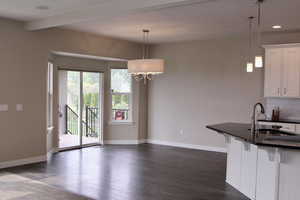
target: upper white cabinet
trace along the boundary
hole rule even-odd
[[[282,68],[282,64],[283,58],[282,49],[275,49],[269,48],[271,49],[266,49],[265,68],[265,97],[275,97],[280,96],[281,92],[281,86],[282,72],[281,74]]]
[[[300,85],[299,81],[300,77],[300,64],[299,60],[300,54],[300,49],[299,47],[297,48],[287,48],[283,49],[283,78],[282,82],[283,94],[281,95],[288,97],[299,97],[300,95]]]
[[[300,44],[292,44],[290,45],[268,45],[264,46],[266,50],[265,78],[265,97],[293,97],[300,98]]]

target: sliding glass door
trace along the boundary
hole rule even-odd
[[[102,73],[96,72],[73,71],[63,70],[59,70],[59,113],[60,111],[59,120],[59,149],[65,149],[93,145],[102,143],[102,94],[103,86],[102,82],[103,78]]]
[[[83,72],[82,75],[82,82],[83,106],[82,115],[83,117],[82,122],[83,120],[82,127],[82,144],[88,144],[99,143],[100,139],[100,87],[99,82],[100,84],[100,78],[99,73],[89,72]]]

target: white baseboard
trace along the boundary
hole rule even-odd
[[[144,139],[140,140],[104,140],[104,144],[109,144],[124,145],[134,145],[146,143],[146,140]]]
[[[0,169],[2,169],[12,167],[24,165],[29,164],[41,162],[43,162],[47,161],[47,155],[43,155],[45,156],[40,156],[23,159],[15,160],[10,161],[0,162]]]
[[[217,147],[207,146],[199,145],[189,144],[173,142],[162,141],[158,140],[153,140],[149,139],[148,138],[147,143],[151,144],[155,144],[168,146],[184,148],[193,149],[202,150],[206,151],[219,152],[226,153],[226,148]]]
[[[54,148],[50,150],[47,154],[47,161],[51,160],[51,159],[53,155],[53,154],[58,152],[58,149],[56,148]]]

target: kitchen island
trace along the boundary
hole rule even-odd
[[[300,200],[300,137],[293,133],[275,130],[271,127],[261,126],[259,130],[253,135],[250,130],[251,124],[231,123],[224,123],[222,124],[210,125],[206,127],[218,133],[224,135],[227,147],[227,159],[226,182],[230,184],[249,198],[253,200]]]

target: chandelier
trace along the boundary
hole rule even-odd
[[[164,72],[164,60],[162,59],[157,59],[149,58],[149,30],[143,30],[143,54],[142,59],[140,59],[132,60],[128,61],[128,72],[133,75],[133,76],[137,81],[144,80],[144,83],[147,83],[147,80],[152,80],[152,76],[155,75],[160,74]]]

